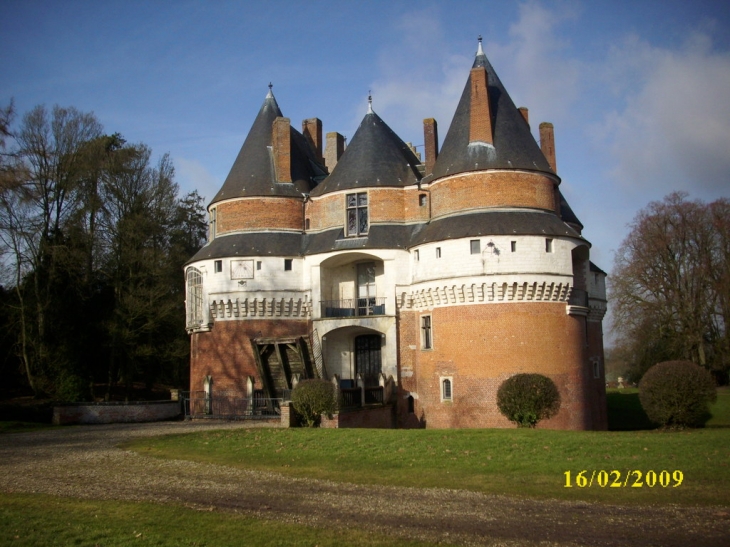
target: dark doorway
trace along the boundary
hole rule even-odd
[[[381,356],[381,335],[362,335],[355,338],[355,372],[362,375],[366,387],[374,387],[379,385],[378,376],[382,369]]]

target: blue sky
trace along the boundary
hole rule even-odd
[[[566,197],[585,227],[584,235],[593,243],[592,260],[609,272],[614,253],[628,233],[627,225],[641,207],[678,189],[704,201],[730,196],[730,3],[718,0],[548,1],[507,2],[502,0],[424,2],[391,0],[382,2],[316,1],[75,1],[0,0],[0,106],[13,99],[21,116],[37,104],[71,106],[95,113],[108,133],[119,132],[129,141],[151,145],[155,156],[170,152],[182,191],[197,189],[210,200],[225,178],[272,82],[278,103],[296,129],[303,118],[321,117],[325,132],[337,131],[351,138],[367,108],[367,91],[372,90],[374,110],[405,140],[422,145],[422,118],[436,117],[443,140],[466,81],[480,33],[484,39],[484,50],[517,106],[528,106],[534,134],[542,120],[554,123],[558,170]]]

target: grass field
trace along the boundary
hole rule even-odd
[[[355,483],[447,488],[519,496],[618,503],[730,504],[730,429],[719,428],[674,432],[648,431],[618,432],[582,432],[535,430],[397,430],[243,429],[137,440],[126,447],[151,456],[212,462],[223,465],[278,472],[286,475]],[[639,471],[643,474],[650,470],[656,473],[681,471],[683,480],[679,486],[674,479],[665,488],[656,481],[651,488],[634,473],[623,487],[628,471]],[[621,487],[599,486],[598,471],[619,473]],[[584,470],[596,473],[591,487],[578,487],[575,475]],[[615,473],[609,476],[612,482],[617,478]],[[565,487],[568,480],[569,471],[571,487]]]
[[[40,495],[0,495],[0,545],[29,546],[98,546],[113,547],[139,545],[166,547],[195,546],[237,547],[245,545],[298,547],[303,546],[336,546],[347,545],[358,547],[385,546],[425,546],[431,543],[411,542],[367,533],[357,530],[337,531],[271,521],[227,513],[204,512],[173,505],[108,501],[86,501]]]
[[[639,404],[637,391],[628,389],[609,392],[609,422],[614,432],[578,432],[535,430],[396,430],[242,429],[138,440],[126,446],[149,456],[214,462],[219,464],[352,483],[451,488],[535,498],[551,498],[617,504],[730,505],[730,390],[720,390],[718,400],[711,408],[712,418],[704,429],[669,432],[641,429],[651,427]],[[4,494],[0,498],[0,543],[23,546],[40,545],[118,546],[137,545],[175,546],[300,545],[423,545],[352,530],[341,532],[222,513],[194,511],[182,506],[124,502],[63,499],[42,495]],[[0,422],[0,434],[35,429],[39,424]],[[646,483],[646,471],[653,471],[658,475],[652,487]],[[577,475],[582,470],[589,485],[581,487]],[[666,486],[661,485],[661,471],[667,471]],[[636,473],[627,476],[628,471],[642,471],[641,483]],[[611,487],[618,473],[621,487]]]

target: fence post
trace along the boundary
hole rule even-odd
[[[206,375],[204,379],[204,386],[205,398],[204,413],[208,415],[212,413],[212,391],[213,379],[211,375]]]
[[[361,407],[365,407],[365,383],[361,373],[358,373],[356,379],[356,383],[357,385],[360,389],[360,393]]]

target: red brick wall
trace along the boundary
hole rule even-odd
[[[224,202],[217,205],[216,230],[217,234],[222,234],[233,231],[264,229],[284,229],[303,230],[303,217],[302,200],[297,198],[273,197],[268,198],[260,197],[253,197]]]
[[[237,391],[245,394],[247,377],[252,376],[256,379],[256,388],[260,390],[263,386],[259,376],[251,343],[251,338],[278,338],[306,336],[311,329],[308,320],[263,320],[217,321],[210,332],[195,333],[191,335],[191,391],[203,391],[205,375],[210,375],[213,379],[213,391]]]
[[[496,392],[503,381],[515,373],[534,372],[543,374],[553,379],[560,390],[562,401],[560,413],[552,419],[541,423],[540,427],[559,429],[593,429],[592,392],[588,391],[590,369],[586,356],[584,318],[566,315],[565,304],[555,303],[526,304],[514,303],[448,307],[432,309],[433,351],[420,350],[420,312],[401,312],[399,325],[401,373],[401,392],[398,397],[400,423],[440,428],[457,427],[514,427],[499,412],[496,406]],[[453,402],[441,402],[440,379],[443,375],[453,377]],[[415,415],[407,415],[406,398],[411,391],[415,395]]]
[[[395,422],[394,407],[390,405],[379,407],[372,407],[335,414],[331,420],[323,415],[320,427],[329,429],[338,428],[374,428],[389,429],[395,427]]]
[[[367,189],[369,202],[369,223],[427,221],[429,217],[429,204],[421,206],[419,200],[421,194],[429,195],[427,191],[413,187],[408,189],[398,188]],[[306,204],[306,217],[310,219],[310,230],[321,230],[344,227],[345,221],[345,193],[338,193],[315,198]]]
[[[536,208],[555,211],[556,207],[554,190],[555,182],[547,176],[532,173],[499,171],[501,172],[476,172],[457,175],[440,179],[430,185],[432,200],[432,216],[435,217],[464,210],[482,207],[514,206]]]
[[[492,124],[487,84],[487,71],[482,67],[472,68],[470,75],[471,93],[470,118],[470,142],[481,142],[493,144],[493,139]]]

